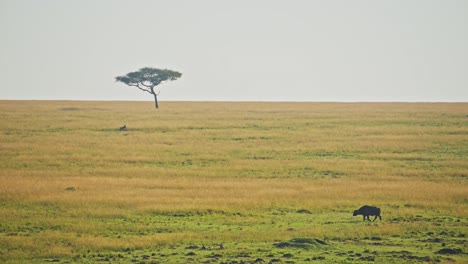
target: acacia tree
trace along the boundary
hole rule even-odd
[[[117,82],[121,82],[129,86],[133,86],[143,91],[151,94],[154,96],[155,104],[156,109],[158,109],[158,99],[159,91],[157,94],[154,89],[155,87],[163,82],[168,81],[176,80],[182,76],[182,74],[178,72],[166,69],[160,69],[145,67],[137,71],[128,73],[123,76],[119,76],[115,78]]]

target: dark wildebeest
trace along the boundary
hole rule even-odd
[[[119,130],[120,131],[126,131],[127,129],[125,124],[124,126],[120,127]]]
[[[378,216],[381,221],[382,219],[380,213],[381,213],[380,208],[374,206],[370,206],[367,205],[363,206],[357,210],[354,211],[353,216],[362,215],[363,215],[363,221],[367,220],[366,219],[370,221],[369,215],[370,216],[375,216],[373,220],[374,222]]]

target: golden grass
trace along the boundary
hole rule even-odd
[[[0,191],[3,201],[60,204],[72,210],[84,210],[86,214],[113,214],[123,209],[135,212],[142,211],[207,210],[207,209],[233,211],[265,210],[277,207],[320,209],[341,208],[348,208],[371,201],[376,201],[384,206],[411,204],[416,208],[420,207],[426,210],[436,210],[466,218],[466,211],[459,210],[466,197],[466,186],[457,182],[447,183],[435,182],[409,178],[381,178],[377,181],[369,179],[322,179],[314,180],[299,178],[288,179],[280,178],[206,178],[186,177],[168,178],[164,177],[150,178],[72,177],[8,177],[2,177]],[[66,187],[78,186],[76,191],[67,191]],[[72,214],[80,214],[71,210]]]
[[[466,126],[466,104],[399,104],[267,103],[186,103],[169,102],[159,111],[153,111],[148,103],[114,102],[87,102],[1,101],[0,106],[1,115],[0,130],[2,196],[23,197],[29,193],[37,198],[54,197],[65,198],[62,190],[68,186],[79,186],[81,193],[104,200],[141,194],[138,199],[151,199],[145,196],[157,194],[161,204],[169,204],[176,198],[156,186],[164,182],[180,181],[177,186],[189,185],[189,189],[176,189],[190,200],[191,192],[203,193],[204,189],[216,196],[218,184],[226,184],[229,188],[220,189],[221,193],[232,191],[232,197],[218,200],[220,205],[235,200],[234,193],[249,200],[249,192],[262,193],[261,186],[274,190],[268,183],[278,182],[279,186],[321,186],[322,182],[335,189],[326,192],[313,190],[321,204],[326,204],[355,199],[355,195],[361,195],[364,201],[367,193],[375,189],[381,192],[394,188],[391,197],[412,198],[402,194],[411,193],[425,199],[426,194],[441,198],[432,192],[435,188],[455,189],[446,195],[460,195],[457,189],[465,187],[467,172],[468,134]],[[154,182],[155,190],[130,189],[131,193],[121,194],[130,183],[120,177]],[[129,128],[128,132],[119,133],[116,128],[125,123]],[[287,188],[279,191],[289,198]],[[312,195],[290,188],[301,195]],[[326,193],[340,193],[339,198]],[[264,197],[265,202],[273,198]],[[350,188],[345,191],[341,186]]]
[[[152,104],[143,102],[88,102],[0,101],[0,211],[3,223],[0,227],[0,252],[18,258],[40,256],[70,256],[77,251],[151,247],[155,245],[214,239],[230,241],[272,241],[297,237],[343,237],[392,236],[418,229],[430,229],[430,224],[419,222],[394,223],[388,220],[409,218],[415,215],[449,216],[464,219],[468,219],[468,125],[467,121],[468,103],[446,104],[364,103],[360,104],[310,103],[241,103],[165,102],[158,111],[152,110]],[[221,232],[212,226],[186,226],[186,230],[171,221],[158,223],[144,217],[169,213],[208,212],[212,211],[243,214],[243,218],[224,217],[220,214],[210,221],[222,223],[219,228],[230,228]],[[349,226],[343,219],[350,218],[351,211],[364,204],[375,204],[382,208],[385,223],[378,230],[369,225]],[[296,211],[302,209],[313,211],[314,221],[307,216],[286,221],[295,228],[277,227],[272,223],[284,221],[272,214],[276,210]],[[155,233],[151,228],[169,228],[172,232]],[[330,215],[339,225],[325,225]],[[126,123],[129,131],[119,132],[118,127]],[[137,221],[130,226],[118,219]],[[129,232],[123,240],[114,234]]]

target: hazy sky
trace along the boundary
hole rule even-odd
[[[145,67],[166,68],[183,72],[183,77],[177,81],[160,85],[160,100],[293,101],[468,101],[468,0],[293,0],[289,1],[259,0],[168,0],[138,1],[108,0],[0,0],[0,99],[134,100],[153,100],[150,95],[115,81],[115,77]]]

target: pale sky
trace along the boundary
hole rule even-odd
[[[182,72],[182,79],[160,85],[160,101],[190,100],[197,101],[399,101],[423,102],[428,101],[468,102],[468,0],[462,0],[260,0],[152,0],[0,0],[0,99],[97,100],[153,100],[150,94],[114,81],[115,77],[145,67],[165,68]]]

